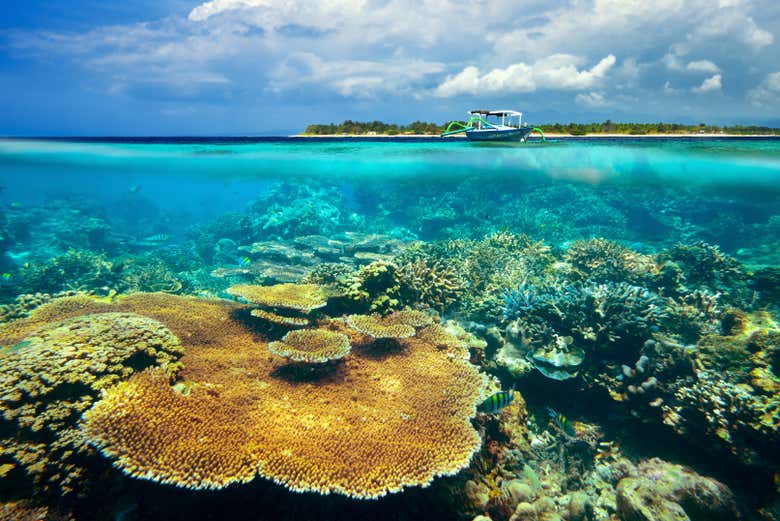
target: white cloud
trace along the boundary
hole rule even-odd
[[[397,95],[408,94],[414,95],[422,89],[419,84],[431,75],[441,73],[445,67],[441,63],[416,60],[373,61],[345,60],[327,61],[312,53],[295,53],[286,59],[271,72],[269,86],[273,92],[282,92],[304,86],[313,85],[320,89],[325,88],[344,97],[371,99],[383,94]]]
[[[721,74],[716,74],[711,77],[704,80],[701,85],[692,89],[693,92],[701,94],[716,91],[720,91],[722,87],[722,78]]]
[[[753,105],[761,107],[772,107],[776,108],[780,103],[780,71],[768,74],[762,83],[755,88],[750,90],[747,95],[748,99]]]
[[[699,60],[697,61],[693,61],[688,63],[686,67],[686,71],[693,72],[709,74],[716,74],[720,72],[720,68],[716,64],[711,61],[707,60]]]
[[[586,94],[584,93],[579,94],[575,97],[575,101],[580,104],[585,105],[589,107],[601,107],[605,106],[609,104],[602,93],[596,92],[590,92]]]
[[[669,95],[674,95],[678,94],[682,92],[682,89],[677,88],[673,87],[673,86],[670,81],[667,80],[663,86],[663,90],[664,94]]]
[[[449,76],[435,89],[435,95],[442,97],[449,97],[462,94],[484,94],[532,92],[538,89],[563,90],[581,90],[590,88],[599,84],[616,62],[615,56],[610,54],[587,71],[576,68],[582,63],[582,59],[571,55],[558,54],[531,64],[519,63],[503,68],[496,68],[482,75],[477,67],[471,66],[467,67],[457,74]]]
[[[226,11],[245,8],[266,7],[271,5],[271,0],[212,0],[199,5],[190,12],[188,18],[195,21],[202,21]]]

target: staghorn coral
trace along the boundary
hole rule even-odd
[[[101,391],[145,367],[158,365],[169,374],[179,369],[176,361],[183,351],[178,339],[159,322],[136,314],[111,312],[91,314],[52,321],[32,331],[22,340],[0,351],[0,409],[3,415],[2,423],[11,428],[2,429],[0,457],[8,458],[32,476],[38,486],[44,488],[55,486],[67,493],[75,491],[84,471],[80,461],[87,450],[76,428],[80,415],[90,407]],[[16,339],[0,333],[0,342],[13,343]],[[9,327],[4,327],[3,333],[13,330]],[[68,299],[54,300],[54,304]]]
[[[327,303],[327,297],[322,287],[314,284],[300,284],[287,283],[268,286],[248,285],[244,284],[232,286],[226,290],[231,295],[243,298],[253,304],[267,307],[298,311],[306,313],[318,308],[324,307]]]
[[[179,375],[189,391],[185,394],[171,386],[170,375],[159,369],[144,371],[110,389],[85,415],[84,433],[117,467],[134,476],[191,488],[217,488],[252,479],[259,474],[297,491],[335,492],[358,498],[373,498],[411,486],[428,484],[434,477],[454,473],[465,466],[482,441],[469,422],[481,397],[484,379],[467,361],[468,352],[459,345],[434,346],[416,337],[402,340],[409,349],[378,355],[350,354],[338,370],[308,383],[286,378],[279,370],[284,362],[259,350],[258,337],[233,316],[237,304],[158,294],[132,294],[108,302],[82,298],[57,300],[38,309],[26,320],[0,330],[11,342],[48,322],[102,312],[137,313],[161,322],[180,338],[185,351]],[[353,344],[362,337],[336,320],[327,324],[328,329],[348,335]]]
[[[443,311],[449,308],[458,301],[465,287],[457,271],[451,266],[447,266],[444,261],[436,260],[426,257],[419,257],[404,263],[400,264],[397,272],[404,301],[412,305],[427,306],[438,311]]]
[[[119,277],[116,286],[117,291],[124,293],[135,292],[155,292],[178,293],[182,291],[183,287],[182,281],[172,272],[164,262],[149,258],[141,258],[137,259],[126,259],[116,267]]]
[[[293,362],[299,362],[311,364],[319,364],[334,360],[342,359],[349,354],[350,350],[349,338],[343,334],[321,329],[308,329],[288,332],[281,341],[274,341],[269,343],[269,350],[274,354],[288,359]]]

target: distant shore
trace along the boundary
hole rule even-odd
[[[758,138],[775,137],[780,138],[778,134],[739,134],[717,133],[674,133],[627,134],[609,133],[594,133],[579,135],[575,135],[563,133],[545,133],[545,137],[550,138],[664,138]],[[466,135],[460,134],[444,137],[434,134],[400,134],[396,135],[384,134],[301,134],[287,136],[291,138],[298,138],[313,139],[324,138],[328,139],[337,138],[376,138],[399,139],[429,138],[452,139],[464,139]]]

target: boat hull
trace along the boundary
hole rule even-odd
[[[467,131],[466,134],[467,138],[471,141],[524,141],[532,131],[532,127],[525,127],[521,128],[495,129],[475,129]]]

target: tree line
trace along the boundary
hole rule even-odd
[[[577,135],[596,134],[615,134],[636,135],[659,134],[729,134],[746,135],[753,134],[780,135],[780,129],[763,126],[749,125],[723,126],[705,124],[691,125],[672,123],[624,123],[607,120],[601,123],[557,123],[538,125],[545,133]],[[304,135],[335,135],[339,134],[358,135],[437,135],[444,131],[447,126],[431,122],[416,121],[406,125],[400,125],[378,121],[362,122],[347,120],[339,124],[313,124],[306,127]]]

